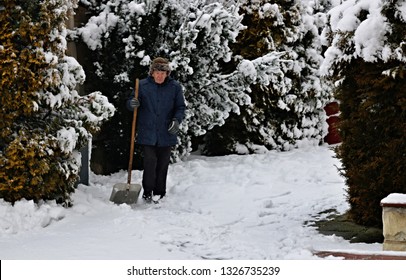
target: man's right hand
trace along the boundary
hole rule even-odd
[[[133,108],[138,108],[140,105],[140,103],[138,99],[134,97],[134,98],[131,99],[129,103],[129,104],[131,107],[131,108],[135,109]]]

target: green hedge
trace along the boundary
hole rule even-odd
[[[336,148],[337,154],[343,164],[341,172],[345,176],[348,188],[348,201],[350,205],[350,215],[356,223],[368,226],[382,226],[382,210],[379,202],[390,193],[406,193],[406,80],[403,71],[405,67],[398,62],[383,64],[369,63],[359,60],[351,63],[347,69],[346,78],[340,87],[337,97],[340,102],[341,118],[339,128],[343,143]],[[388,68],[397,71],[396,75],[386,75],[382,73]]]

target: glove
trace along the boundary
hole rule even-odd
[[[175,118],[173,118],[172,121],[169,126],[168,131],[171,134],[176,135],[179,131],[179,123],[177,119]]]
[[[130,107],[134,109],[134,108],[138,108],[140,105],[140,103],[138,99],[134,97],[135,98],[132,98],[129,102]]]

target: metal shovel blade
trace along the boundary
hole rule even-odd
[[[138,184],[118,183],[113,186],[113,189],[110,197],[110,201],[114,202],[116,204],[134,204],[137,202],[142,186]]]

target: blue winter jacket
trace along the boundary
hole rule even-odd
[[[138,97],[140,104],[137,113],[137,143],[143,145],[149,145],[162,147],[169,146],[173,146],[177,144],[177,136],[169,133],[168,128],[174,117],[181,123],[185,114],[185,101],[181,85],[177,81],[170,77],[167,77],[164,83],[160,84],[155,83],[154,79],[150,76],[139,81],[139,93]],[[129,106],[129,102],[135,95],[131,95],[127,102],[128,109],[132,111],[133,109]]]

